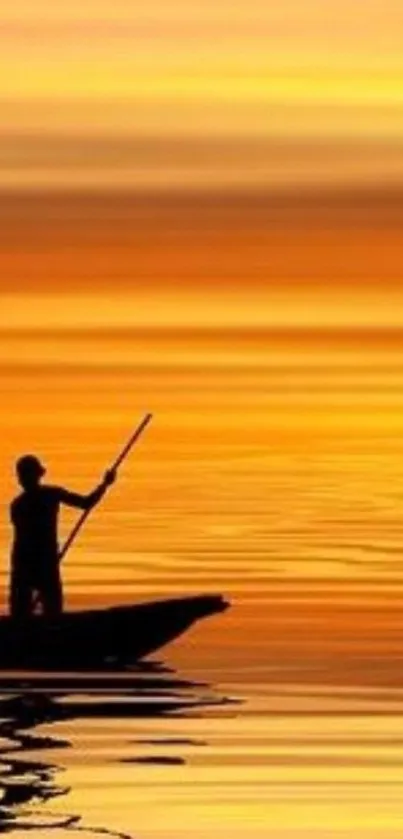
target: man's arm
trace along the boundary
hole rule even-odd
[[[110,485],[114,482],[116,476],[113,471],[109,471],[105,475],[102,483],[86,496],[78,493],[72,492],[63,488],[58,488],[58,500],[62,503],[68,506],[80,509],[84,511],[89,510],[97,504],[101,499]]]

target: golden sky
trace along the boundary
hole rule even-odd
[[[394,183],[402,178],[402,58],[400,34],[403,23],[403,8],[392,0],[372,0],[361,10],[345,0],[288,0],[278,5],[259,0],[207,0],[202,4],[157,0],[144,4],[136,2],[90,2],[56,5],[49,2],[17,0],[1,12],[0,47],[0,97],[3,127],[0,132],[1,180],[5,188],[69,187],[152,188],[277,187],[356,183]]]

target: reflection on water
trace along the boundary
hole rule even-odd
[[[92,675],[2,679],[0,695],[0,833],[12,833],[13,839],[67,839],[77,833],[81,838],[136,839],[344,839],[349,836],[365,839],[396,839],[401,836],[401,802],[403,787],[403,687],[344,685],[270,679],[269,672],[238,671],[238,681],[215,687],[194,669],[191,680],[155,665],[127,672]]]
[[[50,677],[2,679],[0,689],[0,784],[2,796],[0,807],[0,833],[34,831],[34,835],[64,835],[73,831],[93,837],[100,835],[130,839],[129,834],[107,828],[84,824],[81,813],[59,813],[52,810],[52,803],[60,796],[70,799],[71,788],[58,782],[62,767],[57,760],[51,761],[50,754],[75,749],[80,759],[91,764],[91,754],[83,742],[80,749],[69,739],[58,735],[57,730],[73,722],[97,720],[104,726],[106,737],[108,721],[120,724],[119,728],[125,740],[130,730],[130,720],[143,719],[152,720],[190,716],[200,719],[208,708],[231,705],[232,701],[220,696],[207,685],[181,679],[172,672],[156,665],[140,666],[130,673],[110,675],[101,674],[88,677]],[[203,740],[172,736],[128,741],[130,755],[118,747],[114,758],[122,764],[177,766],[187,763],[180,751],[189,746],[204,746]],[[145,744],[153,748],[149,755],[140,753]],[[167,746],[175,748],[173,754],[163,753]],[[36,760],[36,753],[46,756]]]

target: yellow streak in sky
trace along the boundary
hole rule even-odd
[[[48,293],[24,294],[22,307],[20,295],[3,294],[1,298],[0,327],[6,331],[25,329],[73,329],[190,327],[225,328],[330,327],[403,327],[402,291],[398,288],[389,288],[384,300],[377,289],[366,289],[364,297],[362,290],[341,288],[293,289],[291,293],[271,288],[266,292],[264,288],[255,290],[231,288],[225,291],[219,289],[209,292],[193,287],[178,291],[161,289],[141,290],[127,294],[103,293],[97,294],[95,307],[93,294],[54,294]]]
[[[403,15],[391,0],[367,4],[364,22],[350,3],[329,0],[325,8],[316,0],[291,0],[273,8],[259,0],[230,4],[225,0],[207,2],[193,11],[184,3],[153,1],[143,9],[136,3],[85,3],[85,10],[77,4],[57,10],[48,2],[25,3],[21,0],[2,13],[3,28],[0,37],[0,96],[13,101],[31,97],[52,97],[63,109],[63,98],[152,99],[158,112],[159,100],[169,100],[175,112],[175,102],[184,98],[207,101],[229,100],[234,108],[243,101],[262,103],[262,108],[277,102],[288,103],[292,109],[300,102],[356,103],[367,106],[378,104],[400,104],[402,100],[402,61],[398,33],[401,29]],[[238,131],[243,127],[240,115]],[[318,112],[317,125],[322,123]]]

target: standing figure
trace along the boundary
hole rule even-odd
[[[99,502],[110,484],[115,480],[115,474],[113,470],[106,473],[102,482],[95,490],[88,495],[77,494],[60,487],[42,484],[41,481],[46,471],[38,458],[32,454],[21,457],[17,462],[16,467],[17,476],[23,492],[11,503],[11,520],[14,527],[14,536],[11,563],[10,610],[12,618],[25,619],[34,613],[36,602],[40,603],[42,612],[46,617],[53,618],[61,614],[63,607],[63,596],[60,569],[58,537],[58,516],[61,503],[84,511],[90,509]]]

